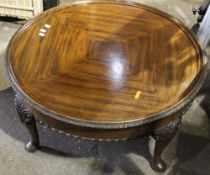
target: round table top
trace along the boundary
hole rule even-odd
[[[108,1],[110,2],[82,2],[55,8],[36,17],[30,21],[19,30],[12,39],[9,46],[7,55],[9,71],[9,75],[17,91],[39,110],[43,110],[50,115],[59,117],[71,121],[105,124],[125,123],[143,121],[153,118],[170,111],[181,104],[185,100],[192,95],[192,90],[199,82],[203,69],[204,61],[201,49],[193,35],[182,24],[172,17],[153,8],[134,3]]]

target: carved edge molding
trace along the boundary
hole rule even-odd
[[[128,140],[133,138],[128,138],[112,139],[104,139],[96,138],[84,137],[76,135],[74,135],[70,133],[63,131],[48,125],[40,120],[36,119],[37,122],[45,129],[47,128],[53,131],[54,132],[56,132],[60,134],[64,135],[68,137],[72,137],[76,139],[90,140],[92,141],[107,142],[116,142]]]
[[[44,129],[48,128],[54,132],[56,132],[60,134],[63,134],[69,137],[72,137],[78,139],[78,138],[83,139],[95,141],[103,141],[110,142],[114,141],[115,142],[128,140],[133,138],[129,138],[113,139],[96,139],[92,138],[84,137],[79,136],[68,133],[50,126],[43,122],[43,121],[36,119],[36,120]],[[188,106],[182,113],[180,116],[181,117],[178,117],[172,121],[168,124],[154,131],[155,134],[156,132],[156,136],[154,133],[152,136],[157,138],[154,138],[157,139],[158,135],[160,134],[160,130],[159,132],[160,129],[162,133],[162,129],[167,131],[164,132],[168,132],[168,129],[172,131],[175,127],[176,125],[178,130],[179,126],[180,128],[182,116],[186,113],[191,106],[193,101],[188,105]]]

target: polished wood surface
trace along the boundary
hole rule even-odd
[[[51,112],[70,120],[75,119],[83,121],[103,123],[116,123],[133,121],[146,119],[162,113],[175,107],[191,94],[191,91],[200,77],[204,65],[203,58],[200,47],[186,29],[172,18],[165,14],[154,9],[141,5],[116,2],[97,2],[95,3],[86,3],[61,7],[56,8],[45,13],[32,20],[19,30],[13,38],[8,49],[8,58],[10,75],[21,93],[24,94],[27,99],[46,111]]]

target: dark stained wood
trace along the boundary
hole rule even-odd
[[[38,17],[27,24],[18,32],[12,40],[8,52],[8,56],[11,70],[18,85],[25,94],[32,100],[48,110],[53,111],[68,118],[73,118],[97,122],[122,122],[143,119],[149,117],[173,107],[187,96],[196,82],[196,77],[200,74],[203,63],[202,56],[196,48],[197,47],[191,37],[187,34],[185,30],[168,17],[161,14],[144,6],[134,6],[118,3],[113,3],[91,3],[83,6],[79,5],[67,6],[53,10]],[[44,37],[39,37],[40,29],[47,29]],[[139,90],[141,94],[138,99],[133,98]],[[50,24],[50,28],[43,27],[46,24]]]
[[[35,152],[38,148],[39,150],[39,138],[37,130],[36,123],[35,119],[32,113],[24,103],[24,102],[17,98],[15,99],[15,103],[18,115],[19,115],[20,121],[24,124],[28,131],[31,137],[31,140],[25,145],[25,149],[29,152]]]
[[[176,119],[167,124],[163,127],[154,131],[153,137],[156,141],[154,151],[153,160],[151,161],[151,165],[154,170],[162,172],[163,171],[166,169],[166,163],[162,160],[161,155],[165,148],[169,143],[172,140],[181,124],[181,117],[177,117]]]

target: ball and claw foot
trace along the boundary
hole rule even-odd
[[[25,150],[31,153],[32,153],[38,150],[39,148],[39,146],[31,141],[29,141],[25,146]]]
[[[164,172],[165,171],[167,167],[165,162],[161,159],[159,160],[155,160],[157,161],[153,160],[151,161],[151,165],[152,169],[156,171],[157,172]]]

